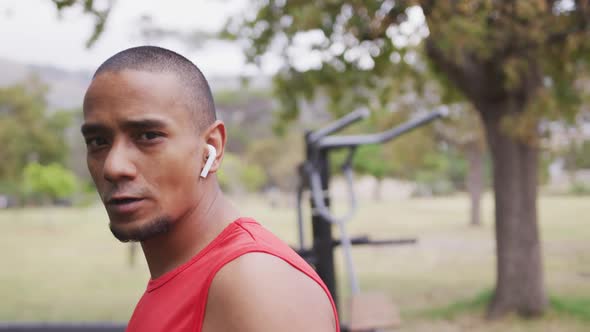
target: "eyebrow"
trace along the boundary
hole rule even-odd
[[[168,126],[167,122],[162,120],[156,119],[141,119],[137,120],[125,120],[121,126],[121,128],[129,130],[164,129]],[[81,131],[83,135],[88,135],[99,132],[111,131],[111,129],[103,124],[93,123],[86,123],[81,126]]]
[[[86,123],[81,126],[81,133],[85,136],[90,135],[94,133],[108,131],[108,127],[105,126],[100,124]]]

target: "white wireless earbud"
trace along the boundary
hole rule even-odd
[[[207,144],[208,150],[208,156],[205,164],[200,175],[202,178],[206,178],[211,167],[217,155],[216,148],[209,144]]]

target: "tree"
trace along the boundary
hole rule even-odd
[[[46,87],[34,78],[21,84],[0,89],[0,140],[2,144],[0,151],[0,183],[16,192],[18,187],[16,184],[21,178],[23,170],[28,163],[34,161],[46,164],[51,162],[64,163],[68,153],[64,130],[70,125],[72,115],[67,112],[47,112],[45,98]]]
[[[271,0],[257,2],[252,12],[228,23],[227,30],[232,37],[249,41],[246,53],[253,63],[261,61],[263,55],[273,51],[285,61],[274,82],[283,104],[282,121],[297,118],[297,99],[312,97],[319,92],[332,97],[332,110],[337,114],[350,109],[355,104],[369,105],[373,109],[389,105],[398,98],[414,91],[425,92],[427,72],[436,74],[443,89],[455,92],[474,106],[482,120],[493,162],[497,255],[497,282],[493,299],[488,309],[488,317],[495,318],[514,311],[527,316],[541,315],[548,303],[543,283],[541,248],[537,223],[537,181],[539,122],[544,118],[571,118],[577,109],[582,91],[576,80],[588,71],[590,40],[589,26],[590,4],[583,0],[567,1],[536,0],[524,1],[462,0],[452,1],[354,1],[302,0],[298,1]]]
[[[451,110],[451,117],[453,121],[445,122],[438,122],[434,124],[438,135],[440,136],[442,140],[451,144],[463,152],[468,162],[468,166],[464,182],[470,198],[470,225],[478,227],[481,223],[481,198],[484,187],[484,165],[485,135],[479,118],[475,110],[464,103],[454,104]]]

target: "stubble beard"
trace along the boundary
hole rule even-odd
[[[150,221],[146,224],[141,226],[129,229],[120,228],[112,222],[109,223],[109,227],[115,238],[122,242],[141,242],[152,238],[158,235],[167,233],[172,228],[172,218],[168,216],[160,216]]]

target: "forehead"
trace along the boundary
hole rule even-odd
[[[87,91],[84,100],[84,120],[117,119],[123,120],[129,117],[140,117],[144,115],[155,115],[168,118],[179,123],[186,123],[189,117],[187,96],[183,94],[184,90],[179,80],[173,73],[165,72],[152,72],[132,70],[121,70],[123,71],[101,73],[94,78]]]

